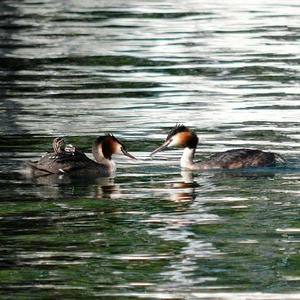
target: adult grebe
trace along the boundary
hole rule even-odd
[[[235,149],[215,154],[203,161],[194,162],[194,156],[198,142],[198,138],[196,134],[185,126],[183,125],[176,125],[169,133],[164,143],[150,154],[152,155],[166,148],[174,146],[180,146],[184,148],[184,151],[180,161],[180,164],[182,168],[193,170],[208,169],[224,169],[222,168],[233,169],[247,167],[258,167],[275,165],[278,163],[286,163],[286,161],[280,154],[253,149]]]
[[[82,151],[78,150],[72,145],[66,145],[63,150],[64,141],[63,138],[58,137],[53,140],[53,152],[47,153],[37,161],[30,161],[26,164],[31,167],[32,171],[38,171],[38,174],[42,174],[78,172],[92,172],[99,176],[108,176],[116,169],[115,163],[112,159],[112,154],[122,154],[133,159],[137,159],[126,151],[125,147],[117,138],[110,134],[103,136],[99,136],[95,141],[92,147],[92,152],[96,161],[89,159]]]

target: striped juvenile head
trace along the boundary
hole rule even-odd
[[[61,153],[63,146],[65,143],[63,138],[61,137],[58,137],[54,138],[54,139],[52,143],[53,150],[55,154]]]

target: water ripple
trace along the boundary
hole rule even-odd
[[[10,299],[22,299],[34,296],[41,298],[135,298],[160,299],[204,298],[209,299],[299,299],[299,182],[300,178],[299,85],[299,3],[293,0],[241,1],[136,1],[115,0],[111,2],[94,0],[77,1],[23,1],[5,0],[0,3],[1,14],[0,59],[0,135],[0,187],[1,276],[0,296]],[[75,178],[67,174],[32,178],[22,173],[24,160],[37,158],[50,148],[53,137],[63,135],[67,140],[90,154],[94,137],[109,132],[114,133],[139,160],[134,162],[116,156],[118,168],[116,175],[111,178]],[[285,156],[289,162],[287,168],[265,168],[253,171],[184,173],[179,169],[180,149],[168,150],[150,159],[149,153],[164,140],[168,131],[175,123],[183,123],[196,130],[200,140],[197,152],[198,159],[232,148],[249,147],[275,151]]]

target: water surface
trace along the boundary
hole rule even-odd
[[[0,155],[0,221],[1,225],[0,296],[7,299],[49,298],[80,299],[139,299],[300,299],[299,219],[300,173],[299,151],[300,65],[299,39],[300,25],[300,6],[298,1],[204,1],[92,1],[57,1],[5,0],[0,3],[0,78],[1,82]],[[38,157],[50,148],[52,137],[61,136],[88,152],[96,135],[113,132],[139,160],[134,162],[117,156],[118,171],[114,178],[74,178],[67,175],[30,178],[22,174],[23,162]],[[199,134],[198,158],[205,157],[217,152],[239,147],[250,147],[276,151],[290,160],[286,168],[271,168],[239,172],[182,172],[179,167],[180,149],[167,150],[149,159],[149,153],[162,142],[169,130],[176,123],[185,123]]]

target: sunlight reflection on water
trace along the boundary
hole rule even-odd
[[[0,53],[1,103],[0,131],[4,141],[0,146],[1,226],[3,255],[1,261],[1,290],[14,292],[14,299],[27,297],[32,291],[41,298],[54,297],[67,298],[122,297],[156,299],[206,298],[211,299],[299,299],[299,216],[299,98],[299,3],[295,1],[209,1],[99,1],[93,0],[64,2],[51,0],[41,3],[26,0],[19,2],[5,0],[0,6],[3,12]],[[117,156],[118,172],[114,178],[73,178],[67,174],[34,178],[24,177],[18,173],[24,160],[36,158],[50,147],[52,137],[62,135],[88,152],[95,136],[112,131],[139,160],[134,162]],[[191,127],[199,134],[198,159],[229,148],[250,147],[276,151],[287,157],[290,163],[287,168],[257,170],[253,172],[200,172],[196,174],[181,172],[179,166],[180,150],[167,150],[150,159],[149,154],[165,137],[170,128],[179,121]]]

